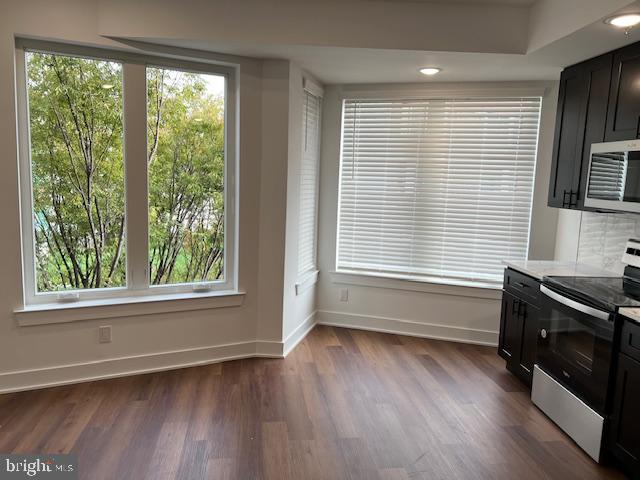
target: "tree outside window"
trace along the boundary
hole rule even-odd
[[[42,292],[112,288],[127,286],[126,268],[125,165],[123,154],[123,68],[119,62],[28,51],[26,55],[28,110],[29,117],[36,290]],[[225,211],[225,82],[224,76],[148,67],[147,72],[147,95],[149,239],[148,259],[151,286],[224,279]]]

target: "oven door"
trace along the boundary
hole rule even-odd
[[[542,306],[540,313],[540,325],[538,341],[537,363],[540,367],[596,411],[605,412],[606,402],[612,358],[612,351],[614,330],[613,315],[609,312],[589,306],[567,297],[543,285],[540,287]]]

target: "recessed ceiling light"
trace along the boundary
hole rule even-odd
[[[627,13],[608,18],[604,22],[619,28],[629,28],[634,26],[640,23],[640,13]]]
[[[422,74],[430,76],[434,75],[442,71],[441,70],[440,68],[430,67],[424,67],[426,68],[422,68],[419,70]]]

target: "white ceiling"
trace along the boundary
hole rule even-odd
[[[312,0],[245,0],[242,5],[232,3],[222,10],[217,4],[225,0],[200,0],[200,8],[183,9],[169,0],[110,0],[104,2],[99,21],[101,32],[106,36],[252,57],[287,59],[294,61],[326,83],[384,83],[541,80],[557,79],[563,67],[640,40],[640,26],[628,34],[603,23],[603,19],[615,12],[640,10],[640,1],[618,0],[460,0]],[[140,24],[128,24],[128,20],[146,12],[151,12],[154,18],[141,30]],[[425,77],[417,72],[423,66],[439,66],[443,72],[433,77]],[[149,9],[148,2],[152,2],[157,7]]]
[[[203,50],[214,50],[218,52],[252,57],[286,59],[292,60],[327,84],[344,83],[378,83],[444,81],[494,81],[545,80],[558,78],[561,65],[551,65],[540,58],[532,59],[524,55],[447,52],[433,52],[333,47],[254,45],[226,45],[216,42],[215,47],[207,42],[182,41],[177,40],[170,43],[175,46]],[[442,72],[435,77],[426,77],[418,72],[419,67],[436,66],[442,68]]]
[[[287,59],[294,61],[327,84],[350,83],[456,82],[467,81],[506,81],[551,80],[558,79],[562,68],[636,41],[640,41],[640,28],[633,30],[627,35],[602,23],[597,22],[539,50],[528,54],[507,54],[460,52],[436,52],[333,47],[226,44],[219,42],[176,40],[170,42],[173,46],[253,57]],[[426,77],[418,72],[419,67],[434,66],[442,68],[442,72],[432,77]],[[154,41],[158,43],[167,42],[159,39]]]

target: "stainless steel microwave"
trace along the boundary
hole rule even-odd
[[[584,205],[596,209],[631,212],[640,212],[640,140],[593,143],[591,149],[585,196]]]

